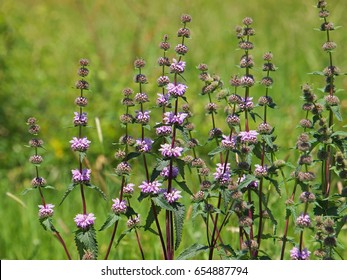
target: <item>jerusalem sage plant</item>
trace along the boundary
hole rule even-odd
[[[324,70],[312,73],[324,77],[323,97],[318,97],[308,83],[302,86],[305,116],[300,122],[300,129],[304,130],[299,136],[295,147],[299,154],[298,163],[292,164],[278,159],[275,129],[276,115],[269,112],[277,106],[270,95],[273,82],[272,72],[276,70],[271,52],[264,52],[262,70],[265,74],[261,77],[257,77],[253,40],[255,33],[253,20],[249,17],[242,19],[242,25],[235,28],[238,46],[242,53],[239,62],[239,72],[231,76],[230,87],[224,84],[220,76],[210,73],[207,64],[198,64],[199,78],[204,83],[199,98],[208,100],[205,109],[211,124],[208,135],[199,135],[199,129],[203,122],[193,125],[194,117],[188,97],[196,99],[196,93],[189,92],[188,83],[185,79],[186,67],[185,56],[188,52],[186,41],[192,36],[188,25],[192,19],[189,15],[181,15],[182,26],[176,34],[180,41],[174,48],[174,55],[171,59],[169,53],[171,48],[168,35],[164,35],[159,47],[163,52],[158,61],[160,72],[156,82],[160,91],[153,103],[155,94],[147,93],[146,61],[141,58],[134,60],[136,92],[130,88],[124,88],[121,103],[125,111],[119,111],[122,135],[116,145],[114,174],[116,178],[108,190],[112,205],[101,226],[97,227],[95,223],[96,218],[85,201],[90,189],[106,197],[102,190],[91,183],[91,167],[86,155],[92,141],[87,139],[88,118],[85,109],[89,101],[85,95],[89,89],[89,83],[84,79],[89,75],[88,60],[81,58],[78,73],[80,79],[74,87],[81,93],[75,100],[78,110],[74,113],[73,126],[77,132],[70,141],[70,147],[76,156],[77,166],[72,171],[72,182],[67,188],[61,202],[68,208],[67,196],[75,189],[80,189],[82,211],[74,217],[77,228],[75,232],[75,242],[80,259],[97,259],[100,255],[98,241],[98,234],[110,234],[104,259],[112,258],[111,254],[121,246],[123,239],[133,233],[142,259],[149,258],[157,254],[144,251],[144,236],[150,234],[160,245],[162,258],[167,260],[195,258],[204,253],[207,259],[272,259],[288,257],[301,260],[309,259],[313,250],[316,257],[322,259],[332,259],[340,255],[338,237],[345,222],[346,188],[339,190],[335,187],[347,180],[347,132],[337,129],[342,119],[335,80],[341,73],[338,67],[334,65],[333,54],[337,44],[331,40],[331,32],[338,28],[328,21],[329,14],[326,1],[318,1],[319,15],[323,22],[319,30],[326,33],[326,40],[321,48],[328,54],[328,65]],[[36,150],[29,160],[35,165],[35,177],[29,190],[38,189],[42,203],[39,207],[39,219],[43,227],[54,234],[62,245],[68,258],[71,256],[62,237],[53,225],[53,205],[46,202],[42,191],[50,188],[38,173],[42,158],[38,151],[42,146],[42,140],[34,138],[28,145]],[[200,227],[202,239],[181,249],[186,216],[196,220],[202,220]],[[288,198],[285,206],[274,205],[272,194],[283,196],[282,185]],[[36,135],[40,129],[34,118],[28,118],[29,133]],[[285,214],[283,235],[279,237],[278,218]],[[316,245],[308,247],[308,229],[314,232]],[[270,243],[281,250],[280,255],[271,255],[267,250]],[[297,239],[289,236],[292,223],[299,234]],[[286,178],[287,167],[293,168],[291,179]],[[289,193],[289,181],[294,182],[293,191]],[[120,230],[125,217],[125,230]],[[237,233],[226,232],[233,227]],[[174,255],[180,247],[181,254]],[[135,209],[139,203],[142,209]],[[288,241],[294,246],[288,248]],[[265,89],[264,95],[258,94]]]

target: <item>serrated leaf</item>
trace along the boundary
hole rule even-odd
[[[175,206],[174,217],[175,236],[175,250],[177,250],[180,244],[182,239],[183,227],[185,216],[185,208],[183,204],[178,204]]]
[[[197,255],[201,253],[206,252],[209,248],[208,246],[200,244],[195,243],[183,251],[177,258],[177,260],[184,260],[195,257]]]
[[[115,247],[117,247],[122,239],[130,233],[131,233],[131,231],[135,228],[132,228],[128,229],[122,232],[119,237],[116,243]]]
[[[270,148],[273,148],[273,144],[272,137],[271,135],[262,135],[262,138],[265,142]]]
[[[185,173],[184,169],[185,163],[184,161],[180,159],[176,159],[177,167],[179,171],[179,174],[183,177],[181,178],[185,179]]]
[[[230,257],[225,253],[228,252],[233,256],[231,257],[236,258],[237,255],[236,255],[235,251],[231,246],[230,244],[227,245],[223,244],[218,245],[222,248],[224,249],[219,251],[220,255],[226,257]]]
[[[175,180],[175,182],[179,185],[181,189],[191,195],[193,195],[193,194],[187,185],[185,181],[181,181],[181,182]]]
[[[170,211],[174,211],[175,209],[172,205],[168,203],[162,195],[161,196],[153,197],[152,196],[152,200],[155,204],[156,205],[162,208]]]
[[[87,186],[87,187],[94,190],[98,192],[105,201],[106,199],[107,198],[105,193],[98,187],[94,185],[90,184],[89,184],[85,186]]]
[[[294,220],[296,220],[297,217],[296,216],[295,207],[292,205],[290,205],[286,207],[286,219],[290,217],[290,215],[292,215]]]
[[[115,215],[114,213],[110,214],[109,214],[106,220],[102,226],[99,230],[100,231],[102,231],[110,227],[116,223],[120,218],[120,216],[119,215]]]
[[[44,229],[45,230],[51,232],[56,232],[56,228],[55,230],[52,220],[52,218],[50,217],[47,218],[38,220],[40,221],[40,223]]]
[[[66,190],[60,203],[58,204],[61,205],[65,199],[70,193],[78,184],[71,183],[67,188],[67,190]]]
[[[342,117],[340,110],[340,106],[331,106],[329,107],[330,109],[334,114],[337,119],[337,120],[341,121],[343,120]]]
[[[96,260],[98,252],[98,246],[96,238],[96,233],[94,227],[91,227],[87,230],[78,229],[75,233],[75,243],[77,247],[79,254],[81,260],[87,251],[92,252]]]
[[[157,215],[159,215],[159,214],[161,210],[162,209],[158,206],[154,204],[152,204],[152,207],[151,205],[150,210],[148,214],[146,219],[145,230],[150,230],[150,228],[152,224],[155,220],[155,214]],[[154,212],[153,206],[154,208],[155,206],[155,213]]]

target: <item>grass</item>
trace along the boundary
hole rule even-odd
[[[124,87],[133,86],[132,78],[134,74],[132,63],[135,58],[142,57],[147,61],[146,73],[150,82],[146,87],[155,99],[157,90],[155,81],[160,72],[155,63],[160,53],[158,45],[163,35],[168,34],[173,46],[181,13],[192,14],[192,39],[188,41],[187,70],[186,78],[189,85],[188,100],[196,100],[202,84],[197,77],[199,72],[194,68],[201,62],[207,63],[212,72],[220,75],[227,85],[230,75],[238,73],[236,66],[240,55],[234,35],[234,27],[246,16],[253,17],[256,31],[254,56],[259,68],[262,54],[270,49],[274,54],[274,62],[280,69],[273,75],[275,82],[271,94],[280,108],[270,116],[276,128],[281,157],[295,163],[297,157],[290,149],[295,143],[298,132],[296,125],[302,114],[300,110],[300,86],[307,81],[316,89],[323,85],[322,78],[306,74],[325,67],[327,62],[320,48],[324,40],[322,34],[313,30],[320,25],[314,6],[315,1],[278,1],[274,0],[258,1],[177,1],[113,1],[109,0],[91,1],[53,1],[17,1],[3,0],[0,4],[0,99],[2,106],[0,113],[0,146],[1,174],[0,219],[4,222],[0,233],[0,259],[65,259],[64,253],[57,242],[39,226],[36,216],[39,197],[34,193],[24,196],[19,195],[28,186],[33,175],[32,167],[28,162],[29,150],[23,146],[27,143],[25,120],[34,114],[42,128],[41,135],[45,142],[44,162],[41,171],[49,183],[56,187],[56,191],[45,193],[57,205],[70,179],[70,172],[75,160],[69,148],[68,141],[74,133],[69,127],[73,113],[73,102],[76,92],[72,88],[77,78],[77,61],[84,56],[91,61],[91,104],[88,108],[90,115],[100,119],[103,142],[97,135],[95,127],[88,131],[93,144],[88,156],[93,167],[94,183],[111,195],[117,193],[119,182],[111,176],[114,164],[112,143],[118,140],[121,133],[118,123],[121,93]],[[62,207],[57,208],[58,224],[69,248],[74,248],[72,230],[74,226],[71,213],[77,213],[81,207],[77,191],[65,201]],[[335,55],[342,69],[347,59],[347,53],[342,51],[347,40],[346,19],[343,12],[344,0],[337,0],[331,3],[331,19],[337,25],[342,25],[344,29],[332,34],[338,45]],[[130,259],[139,257],[136,247],[132,247],[134,239],[124,238],[123,245],[112,251],[110,258]],[[200,221],[194,223],[188,219],[182,249],[203,237],[199,231]],[[100,203],[100,198],[88,195],[88,204],[94,209],[100,226],[110,203]],[[142,235],[145,250],[150,258],[159,258],[157,250],[152,250],[153,242],[158,249],[157,239],[147,233]],[[194,121],[199,122],[204,116],[203,108],[206,100],[193,103]],[[100,251],[105,252],[110,233],[100,233],[99,237]],[[280,245],[267,242],[270,255],[279,255]],[[276,216],[279,222],[278,234],[282,234],[284,213],[278,212]],[[337,79],[337,88],[347,88],[346,76]],[[206,139],[207,128],[197,131],[197,138]],[[347,99],[342,104],[342,115],[346,119]],[[281,206],[287,197],[283,196],[276,203]],[[261,77],[261,70],[256,68],[256,76]],[[149,209],[144,204],[134,206]],[[253,94],[259,96],[264,92],[257,92]],[[219,115],[221,121],[225,116]]]

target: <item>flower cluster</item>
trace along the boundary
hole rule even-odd
[[[83,230],[87,230],[94,225],[94,222],[96,218],[93,213],[88,213],[90,214],[77,214],[74,219],[75,222],[77,227]]]

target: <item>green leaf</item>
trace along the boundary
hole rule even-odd
[[[312,75],[316,75],[325,76],[325,74],[321,71],[315,71],[307,74]],[[319,29],[318,29],[319,31],[321,30]]]
[[[340,106],[330,106],[330,109],[334,114],[337,119],[337,120],[341,121],[343,120],[342,117],[340,110]]]
[[[25,190],[21,192],[21,195],[25,195],[29,192],[35,190],[35,188],[26,188]]]
[[[152,196],[152,200],[155,204],[156,205],[162,208],[170,211],[174,211],[175,209],[172,205],[168,203],[162,195],[161,196],[153,197]]]
[[[273,148],[273,144],[272,137],[271,135],[263,135],[261,136],[262,138],[265,142],[270,148]]]
[[[180,182],[176,180],[175,181],[181,188],[181,189],[191,195],[193,195],[193,194],[187,185],[185,181],[182,181]]]
[[[105,193],[98,187],[94,185],[90,184],[87,184],[89,185],[85,185],[89,188],[95,190],[99,193],[104,200],[106,200],[106,198],[107,198]]]
[[[131,229],[128,229],[122,232],[117,241],[115,247],[117,247],[122,239],[130,233],[134,228],[129,228]]]
[[[137,157],[141,155],[141,153],[137,152],[132,152],[128,154],[125,160],[125,161],[129,161],[129,160]]]
[[[120,216],[119,215],[115,215],[114,213],[110,214],[109,214],[106,220],[102,226],[99,230],[100,231],[102,231],[110,227],[116,223],[120,218]]]
[[[155,220],[155,216],[153,208],[154,207],[156,215],[160,215],[159,214],[161,210],[162,209],[158,206],[154,204],[152,204],[152,207],[151,205],[150,210],[148,214],[146,219],[145,230],[149,230],[152,224]]]
[[[194,243],[196,244],[194,244],[183,251],[177,258],[177,260],[184,260],[195,257],[197,255],[201,253],[206,252],[209,248],[208,246],[200,244]]]
[[[215,149],[208,153],[208,155],[213,157],[214,155],[219,154],[227,150],[223,147],[221,146],[220,146],[216,148]]]
[[[95,260],[97,258],[98,250],[98,246],[96,238],[96,233],[94,227],[91,227],[87,230],[78,229],[75,233],[75,242],[79,253],[80,259],[82,259],[85,253],[88,252],[92,252],[94,256]]]
[[[244,188],[248,187],[249,184],[253,181],[257,180],[255,176],[250,174],[249,174],[247,175],[246,175],[245,179],[238,185],[238,189],[241,190]]]
[[[175,240],[175,250],[177,250],[180,244],[182,239],[183,227],[185,215],[185,208],[183,204],[177,204],[175,208],[177,208],[176,209],[173,214],[174,214],[174,223],[176,239]]]
[[[179,173],[182,177],[184,180],[185,176],[185,172],[184,169],[185,163],[184,161],[180,159],[176,159],[177,166],[179,171]]]
[[[56,228],[55,230],[52,220],[51,216],[46,218],[38,220],[40,221],[40,223],[44,229],[45,230],[49,231],[50,232],[56,232]]]
[[[236,258],[237,255],[236,255],[235,251],[231,246],[230,244],[226,245],[222,244],[220,244],[220,247],[224,249],[222,250],[220,250],[219,254],[224,257],[226,258],[230,257],[230,255],[230,253],[233,258]],[[228,252],[229,254],[227,254]]]
[[[330,136],[335,137],[333,136],[338,136],[347,137],[347,131],[336,131]]]
[[[60,203],[58,204],[61,205],[65,199],[70,193],[78,184],[71,183],[67,188],[67,190],[66,190]]]

